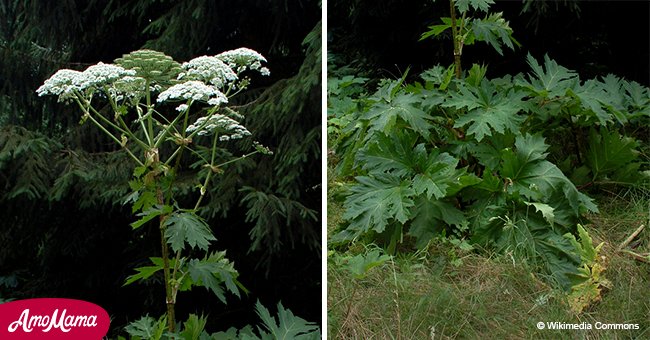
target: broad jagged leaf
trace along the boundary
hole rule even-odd
[[[432,238],[441,233],[445,226],[460,226],[467,221],[464,214],[450,203],[440,200],[431,200],[421,196],[416,201],[414,208],[413,218],[410,225],[409,234],[416,238],[416,247],[421,248],[425,247]]]
[[[154,265],[152,266],[146,266],[135,268],[138,273],[129,276],[123,285],[125,286],[130,284],[138,280],[143,280],[149,278],[157,272],[163,269],[162,260],[161,258],[150,258],[150,259]]]
[[[604,108],[604,104],[605,93],[600,83],[595,80],[587,80],[584,84],[575,86],[571,89],[567,89],[566,93],[570,96],[579,100],[581,107],[587,111],[580,112],[581,116],[586,119],[586,123],[590,124],[594,122],[590,117],[584,113],[588,113],[596,117],[596,118],[601,125],[606,125],[612,122],[612,117]]]
[[[167,325],[167,320],[166,316],[163,316],[157,320],[147,315],[135,321],[126,326],[124,329],[134,340],[141,339],[156,340],[161,339],[166,329]]]
[[[451,18],[447,17],[442,17],[443,24],[433,25],[429,26],[427,31],[422,34],[419,40],[421,41],[432,36],[437,36],[439,35],[446,30],[451,28]]]
[[[586,153],[585,160],[591,171],[593,176],[592,180],[605,178],[614,175],[616,180],[628,181],[638,177],[638,172],[639,164],[635,162],[637,158],[638,154],[637,150],[638,144],[633,138],[621,136],[615,131],[610,132],[602,126],[599,132],[592,128],[589,133],[589,148]]]
[[[549,224],[549,225],[553,225],[554,223],[555,216],[554,212],[554,208],[549,205],[544,203],[534,202],[524,202],[525,204],[529,206],[533,206],[536,210],[537,211],[541,213],[544,218]]]
[[[507,209],[495,200],[487,200],[482,203],[485,208],[485,217],[492,215],[492,218],[484,218],[471,224],[479,223],[479,227],[475,229],[473,241],[486,245],[493,244],[500,252],[509,254],[519,261],[525,261],[551,277],[562,289],[569,290],[571,286],[571,276],[577,274],[580,264],[580,259],[570,242],[551,226],[538,214],[530,212],[525,205],[519,205],[509,206]]]
[[[381,101],[372,106],[361,118],[370,121],[370,130],[382,132],[387,135],[391,134],[396,126],[397,120],[399,118],[408,124],[409,128],[417,132],[425,138],[429,138],[431,126],[429,122],[429,115],[416,105],[421,102],[422,97],[412,94],[407,94],[401,93],[387,101]]]
[[[623,84],[626,94],[626,106],[628,106],[630,112],[629,119],[634,118],[642,116],[650,117],[650,88],[642,86],[638,83],[633,81],[628,82],[624,80]]]
[[[379,233],[383,232],[389,222],[394,220],[404,223],[408,220],[410,207],[414,204],[412,199],[414,192],[408,181],[404,181],[397,176],[390,174],[379,174],[374,177],[360,176],[356,178],[357,183],[350,188],[351,194],[346,199],[345,204],[346,210],[342,217],[351,221],[349,228],[357,231],[361,234],[373,230]]]
[[[413,191],[417,194],[426,193],[427,197],[443,198],[446,194],[446,190],[451,182],[458,182],[458,176],[464,173],[455,169],[459,161],[447,153],[441,153],[436,149],[432,149],[428,154],[424,144],[420,143],[414,146],[418,137],[413,134],[398,132],[391,136],[378,135],[375,141],[364,151],[359,153],[358,162],[362,164],[363,169],[367,170],[370,174],[390,173],[401,178],[411,179]]]
[[[575,72],[559,65],[548,57],[548,55],[544,55],[544,67],[540,66],[536,60],[529,53],[526,60],[533,71],[533,75],[529,75],[529,81],[519,80],[517,84],[525,87],[543,97],[552,98],[565,95],[566,90],[577,85],[578,78]]]
[[[427,165],[421,173],[416,174],[413,180],[413,189],[417,195],[425,193],[429,200],[432,196],[439,200],[447,195],[447,190],[450,184],[459,182],[460,176],[465,172],[461,170],[455,170],[459,160],[446,153],[438,154],[432,151],[428,158]]]
[[[364,254],[359,254],[353,257],[348,258],[345,267],[352,275],[356,279],[363,279],[368,274],[369,270],[382,264],[390,259],[391,257],[387,255],[382,255],[378,249],[373,249]]]
[[[206,222],[199,216],[192,212],[175,212],[168,217],[165,221],[165,235],[174,252],[176,252],[184,248],[185,243],[189,244],[192,248],[197,247],[203,250],[207,250],[210,242],[216,240]]]
[[[296,316],[289,310],[284,308],[280,301],[277,306],[277,321],[263,305],[258,301],[256,304],[256,311],[258,315],[262,320],[264,329],[258,326],[258,330],[263,340],[268,339],[292,339],[303,340],[320,339],[320,330],[317,324],[305,320]]]
[[[459,117],[453,127],[459,128],[469,124],[467,135],[474,135],[477,141],[481,141],[484,137],[493,135],[493,131],[500,133],[508,131],[515,132],[519,130],[519,125],[523,122],[525,118],[517,114],[523,107],[522,99],[525,94],[514,91],[510,91],[506,93],[503,91],[498,91],[495,85],[484,78],[480,87],[469,87],[461,86],[460,93],[452,93],[451,99],[447,100],[443,106],[460,108],[467,107],[469,112]]]
[[[156,205],[150,207],[142,212],[135,215],[141,217],[138,221],[131,223],[132,229],[136,229],[158,216],[168,214],[172,212],[173,208],[167,205]],[[147,193],[148,191],[144,192]],[[140,196],[143,197],[144,195]]]
[[[494,4],[494,0],[458,0],[454,3],[460,12],[467,12],[470,6],[475,10],[480,10],[484,12],[487,12],[490,6],[490,5]]]
[[[240,296],[238,287],[243,288],[237,280],[238,273],[234,268],[234,264],[225,257],[225,252],[214,252],[201,259],[191,259],[187,265],[187,270],[192,281],[190,286],[202,286],[213,292],[223,303],[227,302],[224,294],[224,290],[221,285],[225,284],[227,290],[238,297]]]
[[[492,13],[482,19],[474,19],[471,26],[476,40],[485,42],[492,46],[500,55],[504,55],[501,47],[502,43],[512,50],[514,50],[514,44],[519,44],[512,36],[513,30],[509,27],[509,23],[504,19],[502,17],[502,13]]]
[[[183,322],[183,327],[180,335],[182,339],[199,339],[203,335],[207,335],[204,330],[207,323],[207,317],[202,315],[198,316],[195,314],[190,314],[185,322]]]
[[[357,162],[361,164],[363,169],[371,173],[384,173],[388,172],[399,177],[414,173],[418,164],[426,162],[427,154],[423,144],[416,145],[418,137],[412,133],[407,133],[397,132],[390,135],[378,134],[375,139],[365,150],[361,150],[357,157]]]
[[[516,137],[516,151],[506,149],[502,151],[503,163],[500,173],[502,177],[506,179],[508,193],[519,193],[528,199],[537,201],[550,197],[557,192],[562,192],[567,202],[573,209],[575,215],[580,216],[583,208],[596,213],[598,210],[592,199],[580,192],[562,172],[557,166],[550,162],[545,160],[545,152],[548,147],[541,136],[526,135]]]

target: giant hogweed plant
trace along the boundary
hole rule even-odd
[[[161,271],[164,277],[166,313],[159,321],[168,334],[178,334],[175,307],[178,293],[200,285],[214,293],[222,302],[226,302],[225,291],[238,296],[244,288],[237,280],[238,274],[232,262],[227,259],[224,251],[210,251],[209,246],[215,238],[209,225],[197,212],[211,182],[228,168],[229,164],[258,153],[271,154],[269,149],[255,142],[252,151],[239,157],[232,156],[224,147],[228,141],[251,136],[250,131],[240,123],[242,116],[227,105],[231,98],[246,88],[250,82],[246,72],[257,72],[268,76],[269,70],[261,64],[267,61],[262,55],[246,47],[211,56],[202,56],[181,64],[161,52],[146,50],[135,51],[115,60],[114,64],[98,63],[81,72],[62,68],[47,80],[36,92],[40,95],[56,95],[59,101],[76,105],[81,112],[81,123],[90,123],[98,128],[127,153],[135,165],[132,180],[128,183],[132,191],[124,201],[132,204],[132,210],[138,219],[130,225],[135,230],[149,223],[156,224],[160,232],[161,257],[150,257],[151,265],[137,268],[136,273],[127,278],[125,285],[148,278]],[[177,177],[196,172],[196,201],[190,207],[180,207],[174,183]]]
[[[529,54],[527,60],[531,70],[530,74],[488,79],[486,67],[475,65],[466,72],[458,73],[459,67],[436,66],[422,73],[420,82],[406,83],[406,76],[396,80],[382,80],[374,94],[365,95],[365,89],[359,89],[366,79],[358,78],[332,82],[339,87],[329,91],[329,140],[338,160],[338,176],[355,178],[352,183],[344,186],[344,224],[330,240],[332,244],[343,244],[356,241],[383,242],[392,253],[407,236],[420,248],[441,235],[470,240],[473,244],[498,250],[505,255],[526,263],[567,292],[585,282],[584,260],[570,235],[577,235],[577,225],[584,220],[585,213],[598,213],[597,205],[583,190],[613,185],[635,185],[647,178],[647,160],[640,155],[638,141],[624,132],[646,127],[650,119],[650,88],[609,75],[598,79],[581,80],[577,74],[545,56],[542,64]],[[469,5],[477,8],[491,1],[450,1],[463,14]],[[459,40],[469,39],[463,34]]]

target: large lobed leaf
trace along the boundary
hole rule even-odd
[[[578,78],[576,73],[564,67],[559,65],[547,55],[544,56],[544,67],[540,66],[538,62],[528,53],[527,61],[533,72],[528,81],[520,80],[516,84],[526,88],[545,98],[552,98],[565,95],[567,89],[574,87],[578,82]]]
[[[471,27],[476,40],[485,42],[492,46],[500,55],[504,55],[501,46],[505,45],[512,50],[514,50],[514,44],[520,45],[512,36],[513,31],[506,20],[502,18],[502,12],[490,14],[482,19],[473,19]]]
[[[485,79],[482,79],[480,86],[471,86],[461,85],[459,92],[453,92],[450,97],[442,106],[449,107],[453,107],[457,109],[467,108],[468,112],[460,116],[455,122],[454,127],[459,128],[468,125],[467,134],[474,135],[475,139],[480,142],[487,136],[491,136],[493,132],[503,133],[507,131],[517,132],[521,123],[524,121],[525,117],[517,114],[523,107],[523,100],[524,94],[516,91],[499,91],[493,83]]]
[[[460,12],[467,12],[470,6],[475,10],[479,10],[487,12],[490,6],[490,5],[494,4],[494,0],[458,0],[454,3]]]
[[[164,221],[165,231],[165,235],[174,252],[176,252],[183,249],[185,243],[189,244],[192,248],[197,247],[203,250],[207,250],[210,242],[216,240],[206,222],[199,216],[192,212],[174,212]]]
[[[342,217],[351,221],[349,229],[358,231],[358,235],[373,230],[379,233],[383,232],[389,222],[395,220],[405,224],[409,217],[409,209],[414,205],[412,198],[415,193],[408,181],[403,180],[398,176],[390,174],[378,174],[374,177],[362,176],[356,177],[357,183],[350,188],[351,193],[346,199],[345,204],[346,210]]]
[[[413,94],[399,93],[395,96],[387,95],[382,95],[382,100],[373,105],[361,118],[370,121],[370,131],[380,131],[387,135],[391,133],[397,126],[398,118],[407,123],[409,128],[417,132],[425,138],[429,138],[431,126],[429,115],[420,108],[418,104],[422,101],[421,97]]]
[[[575,186],[562,172],[557,166],[545,159],[545,152],[548,147],[540,135],[527,135],[516,137],[515,146],[516,150],[506,149],[501,153],[503,161],[500,175],[506,179],[508,193],[517,193],[531,200],[537,201],[547,199],[557,192],[562,192],[566,201],[572,208],[575,216],[579,216],[585,210],[597,213],[598,210],[592,199],[577,190]]]
[[[629,181],[634,181],[638,177],[638,169],[640,164],[636,162],[638,155],[637,149],[638,145],[637,141],[630,137],[621,136],[615,131],[610,132],[602,126],[598,133],[593,127],[589,133],[589,147],[585,156],[585,161],[592,173],[592,180],[603,179],[609,177],[622,182]]]
[[[214,252],[201,259],[191,259],[187,264],[185,269],[191,278],[191,282],[183,282],[183,288],[188,289],[192,286],[202,286],[213,292],[223,303],[227,302],[224,294],[224,290],[221,285],[225,284],[227,290],[238,297],[240,297],[239,288],[243,288],[237,280],[238,273],[234,268],[234,264],[225,257],[225,252]]]

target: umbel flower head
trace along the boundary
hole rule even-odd
[[[221,60],[233,69],[240,73],[247,69],[256,70],[260,71],[264,75],[268,75],[269,73],[268,69],[261,66],[261,62],[268,62],[260,53],[248,48],[239,48],[234,50],[223,52],[217,55],[216,58]]]
[[[197,79],[213,85],[219,88],[223,88],[225,84],[237,80],[237,75],[230,67],[216,57],[206,56],[202,56],[193,59],[188,62],[182,64],[182,68],[187,71],[179,74],[179,79]]]
[[[75,90],[82,91],[89,89],[95,89],[114,82],[123,78],[135,75],[135,71],[131,70],[127,70],[119,66],[100,62],[87,68],[84,72],[66,69],[62,69],[56,72],[53,76],[46,80],[42,86],[38,88],[36,92],[41,96],[50,94],[59,96],[59,101],[72,98],[74,95]]]
[[[77,84],[81,82],[82,73],[78,71],[67,69],[61,69],[44,82],[45,83],[36,90],[39,96],[48,95],[58,95],[60,101],[74,96],[74,90],[79,88]]]
[[[178,74],[178,79],[195,80],[199,80],[217,87],[223,89],[227,84],[231,84],[239,79],[239,74],[247,70],[255,70],[266,76],[270,74],[268,68],[260,66],[262,62],[266,62],[266,60],[261,54],[251,49],[243,48],[233,50],[224,52],[214,56],[201,56],[184,63],[180,66],[186,71]]]
[[[187,127],[186,132],[191,133],[198,130],[197,135],[207,135],[215,132],[220,133],[219,140],[222,141],[226,141],[232,139],[239,139],[251,135],[250,131],[236,120],[222,114],[215,113],[207,117],[201,117],[197,119],[195,123]]]
[[[75,98],[75,95],[91,96],[94,91],[101,91],[118,102],[128,97],[134,106],[146,92],[153,90],[157,91],[164,90],[158,95],[157,102],[173,100],[190,100],[207,102],[209,105],[216,106],[229,102],[226,95],[232,89],[244,89],[248,83],[248,78],[239,79],[239,74],[246,70],[256,70],[265,75],[269,74],[269,70],[260,64],[267,61],[262,55],[248,48],[240,48],[232,51],[227,51],[215,56],[204,56],[193,59],[181,65],[168,56],[160,52],[149,50],[138,50],[115,60],[117,64],[105,64],[101,62],[91,66],[82,72],[66,69],[59,70],[36,91],[40,96],[49,94],[59,96],[59,102]],[[227,85],[228,91],[222,91]],[[150,87],[146,88],[148,82]]]
[[[82,72],[82,76],[78,78],[79,82],[78,85],[81,90],[87,89],[93,87],[97,88],[113,82],[126,76],[135,76],[136,72],[133,70],[128,70],[120,66],[99,62],[98,64],[90,66],[86,70]]]
[[[190,100],[207,102],[211,105],[219,105],[228,101],[227,97],[215,87],[207,85],[200,81],[193,80],[178,84],[177,84],[160,93],[157,99],[158,102],[162,102],[170,100]]]

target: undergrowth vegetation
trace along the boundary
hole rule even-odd
[[[474,338],[485,335],[488,329],[503,338],[550,335],[535,328],[537,321],[638,323],[641,327],[627,335],[648,336],[648,312],[647,293],[640,288],[648,284],[647,233],[637,232],[635,250],[624,250],[635,228],[648,223],[650,196],[647,127],[650,122],[650,88],[611,74],[587,80],[547,56],[527,55],[528,73],[488,77],[488,67],[475,64],[468,70],[461,70],[462,45],[484,40],[501,54],[503,45],[512,49],[518,44],[500,13],[488,13],[491,1],[451,1],[451,18],[441,18],[443,24],[431,26],[423,39],[451,29],[455,57],[452,66],[436,65],[420,74],[414,82],[408,70],[398,79],[371,80],[355,69],[332,64],[328,86],[329,199],[329,280],[330,332],[338,337],[367,338],[381,334],[395,338],[451,337]],[[641,214],[612,230],[606,227],[617,220],[615,207],[623,202]],[[609,302],[602,301],[605,291],[612,291]],[[469,19],[484,11],[485,19]],[[384,322],[387,314],[397,322]]]

